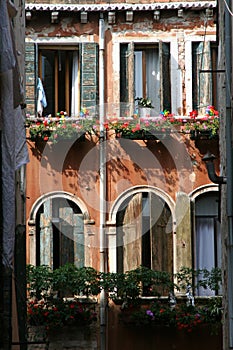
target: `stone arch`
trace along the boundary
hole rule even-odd
[[[164,200],[168,206],[171,211],[171,212],[173,219],[173,225],[175,222],[175,203],[173,200],[167,193],[160,189],[156,187],[141,185],[137,186],[135,186],[130,188],[123,192],[122,192],[120,196],[116,198],[116,199],[113,203],[109,213],[109,223],[113,225],[117,224],[116,223],[116,216],[119,209],[123,202],[131,195],[141,192],[151,192],[155,194]]]
[[[28,262],[33,265],[36,265],[36,228],[36,217],[39,209],[47,200],[52,199],[61,198],[66,199],[74,203],[80,210],[83,216],[83,222],[84,226],[88,227],[90,223],[92,225],[94,224],[94,220],[91,220],[88,210],[86,206],[83,201],[78,198],[74,195],[67,192],[59,191],[53,191],[55,192],[50,192],[43,195],[36,200],[32,207],[30,211],[28,222],[29,247],[29,251]]]
[[[200,195],[207,192],[214,192],[212,191],[218,192],[219,190],[219,185],[217,184],[212,184],[214,183],[210,184],[209,184],[201,186],[192,191],[189,195],[191,201],[193,201]]]
[[[114,272],[117,271],[117,266],[116,262],[117,258],[117,237],[116,228],[117,214],[124,202],[131,196],[140,193],[153,193],[164,201],[168,207],[171,213],[172,221],[172,231],[175,232],[176,219],[175,216],[175,203],[173,199],[165,192],[157,187],[141,185],[139,185],[130,188],[121,193],[116,199],[113,203],[110,209],[109,214],[109,219],[107,223],[108,241],[109,266],[110,271]],[[173,249],[173,258],[174,262],[176,253],[175,249]],[[176,238],[173,234],[173,245],[175,248],[175,242]]]
[[[75,203],[80,209],[84,217],[84,220],[89,221],[90,221],[90,216],[86,206],[83,201],[74,195],[67,192],[59,191],[53,191],[55,192],[50,192],[43,195],[36,200],[31,209],[29,217],[29,222],[28,220],[29,225],[33,225],[35,222],[36,214],[41,205],[48,199],[58,198],[61,197],[71,201]]]

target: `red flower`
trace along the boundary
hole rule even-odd
[[[190,112],[189,115],[192,119],[195,119],[196,118],[198,114],[196,110],[194,110]]]

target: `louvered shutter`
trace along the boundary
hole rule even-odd
[[[37,71],[38,67],[37,58],[37,45],[33,43],[28,43],[28,41],[25,45],[25,71],[26,81],[25,85],[26,91],[26,105],[27,103],[26,112],[32,115],[36,115],[36,91],[37,75],[38,75]]]
[[[94,43],[81,43],[80,46],[81,58],[80,56],[81,68],[81,107],[95,108],[98,103],[98,98],[99,100],[98,93],[98,44]]]
[[[73,233],[74,237],[74,262],[75,266],[79,268],[84,266],[84,255],[85,249],[84,251],[85,246],[84,233],[84,226],[83,215],[81,214],[74,214],[74,229]]]
[[[162,199],[154,194],[151,194],[151,251],[152,269],[162,271],[173,272],[173,236],[172,232],[169,228],[170,226],[169,224],[171,220],[171,213],[168,207]]]
[[[130,43],[125,45],[121,45],[120,60],[120,101],[126,103],[124,104],[128,104],[128,110],[130,115],[132,115],[134,111],[134,97],[135,99],[134,92],[134,43],[132,42]]]
[[[142,193],[137,193],[128,204],[125,210],[119,214],[117,220],[118,224],[117,235],[117,268],[118,272],[125,272],[136,268],[141,265],[142,261],[141,257],[142,245],[141,241],[142,235]]]
[[[60,266],[64,265],[68,263],[73,263],[74,261],[74,239],[73,226],[74,222],[73,213],[73,209],[69,207],[59,208],[60,228]]]
[[[160,69],[160,109],[162,110],[166,109],[170,111],[171,111],[171,91],[170,70],[170,47],[168,43],[165,43],[160,41],[159,44],[159,49]]]
[[[205,110],[207,106],[212,104],[212,74],[209,72],[200,72],[202,71],[211,70],[212,68],[211,51],[211,47],[210,42],[201,42],[193,45],[193,108],[199,111],[200,114],[205,114]]]
[[[52,216],[52,204],[51,200],[47,200],[44,204],[44,213],[40,214],[40,265],[45,265],[49,266],[53,269],[53,231],[51,218]]]
[[[192,267],[192,261],[191,238],[191,211],[190,200],[187,194],[180,192],[177,194],[177,198],[175,211],[177,228],[176,229],[176,263],[178,271],[181,266]]]

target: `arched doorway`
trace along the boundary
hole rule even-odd
[[[134,269],[141,265],[145,266],[152,269],[162,271],[173,272],[173,235],[172,214],[168,205],[164,199],[152,191],[146,192],[145,191],[131,194],[123,201],[118,209],[116,217],[116,232],[117,254],[117,272],[123,272]]]

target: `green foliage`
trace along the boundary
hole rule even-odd
[[[174,276],[177,280],[177,289],[180,291],[185,291],[187,287],[188,286],[189,286],[194,290],[195,288],[202,287],[205,289],[209,288],[210,289],[216,292],[218,292],[220,289],[222,282],[221,269],[219,268],[214,268],[210,271],[206,269],[198,269],[196,270],[191,268],[185,267],[181,267],[179,271]]]
[[[47,266],[27,266],[27,278],[29,295],[28,306],[28,319],[30,324],[44,324],[49,327],[67,324],[74,322],[76,323],[85,321],[90,322],[95,319],[95,314],[91,305],[85,307],[76,300],[75,296],[85,296],[87,301],[89,296],[97,296],[103,288],[111,300],[122,302],[122,309],[127,310],[132,306],[141,305],[140,296],[153,296],[159,298],[151,304],[150,308],[142,309],[130,314],[130,322],[137,324],[157,324],[167,326],[172,326],[189,331],[199,324],[212,324],[218,328],[222,317],[221,297],[207,298],[203,304],[195,305],[186,304],[187,299],[181,304],[172,304],[159,297],[172,293],[177,290],[186,292],[189,285],[193,291],[199,286],[213,290],[218,291],[221,284],[221,270],[216,268],[209,271],[205,269],[201,270],[196,270],[186,267],[182,267],[174,277],[171,273],[160,271],[154,271],[146,267],[142,266],[124,273],[100,273],[91,267],[86,267],[78,268],[73,264],[66,264],[53,271]],[[172,281],[175,276],[177,285]],[[69,299],[63,298],[68,296],[72,297]],[[54,291],[58,292],[56,298]]]
[[[138,102],[137,103],[139,107],[150,108],[155,108],[152,105],[152,101],[148,98],[138,97],[134,100]]]
[[[213,138],[217,136],[218,134],[220,122],[219,121],[219,117],[207,117],[209,118],[204,118],[200,120],[193,120],[189,122],[187,122],[184,128],[184,132],[188,132],[192,134],[195,133],[195,134],[200,133],[204,133],[209,134],[209,138]]]
[[[50,290],[52,286],[52,275],[53,273],[50,267],[44,265],[38,266],[34,266],[30,264],[26,266],[26,277],[28,285],[28,290],[31,297],[35,296],[35,297],[39,299],[43,296],[42,295],[46,296],[49,295]]]

